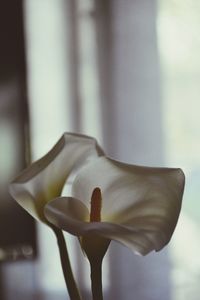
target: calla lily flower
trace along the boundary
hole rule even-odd
[[[84,166],[77,175],[72,185],[72,197],[59,197],[48,203],[45,207],[45,217],[54,225],[78,237],[85,252],[102,252],[102,257],[112,239],[130,248],[134,253],[144,255],[148,254],[152,250],[159,251],[168,243],[172,235],[176,225],[180,211],[184,186],[184,175],[181,169],[169,168],[157,168],[131,165],[116,161],[104,156],[98,158]]]
[[[10,193],[17,202],[34,217],[42,222],[47,223],[44,213],[44,206],[51,200],[61,195],[65,182],[73,170],[85,161],[104,154],[98,145],[95,139],[84,135],[65,133],[47,154],[32,164],[19,175],[10,185]]]

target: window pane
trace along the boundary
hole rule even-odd
[[[200,20],[200,6],[199,1],[195,0],[190,1],[170,0],[169,1],[159,0],[159,9],[158,28],[163,80],[163,103],[165,135],[166,163],[172,166],[178,166],[183,168],[186,174],[186,187],[182,211],[180,220],[171,244],[171,252],[173,263],[173,300],[184,300],[188,299],[195,300],[199,299],[199,294],[200,290],[199,285],[200,263],[199,257],[200,241],[198,237],[200,226],[199,186],[200,178],[200,161],[199,157],[200,149],[200,140],[199,136],[200,128],[200,122],[199,113],[200,109],[199,92],[200,64],[199,60],[200,42],[199,32]]]

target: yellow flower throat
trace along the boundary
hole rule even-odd
[[[90,210],[90,222],[100,222],[101,220],[101,214],[102,200],[101,189],[98,187],[97,187],[93,190],[92,194],[91,199],[90,205],[91,203]]]

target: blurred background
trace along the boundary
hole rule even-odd
[[[34,220],[19,207],[15,203],[9,196],[7,187],[12,178],[27,165],[47,152],[65,131],[79,132],[96,137],[105,150],[106,154],[116,159],[139,165],[181,167],[186,175],[186,187],[181,215],[174,235],[170,244],[159,253],[152,253],[145,257],[136,257],[131,251],[116,243],[112,242],[104,262],[103,280],[105,300],[117,299],[130,300],[195,300],[199,299],[200,261],[199,257],[200,245],[199,235],[200,223],[200,214],[198,198],[200,175],[200,121],[199,114],[200,108],[199,95],[200,63],[199,59],[200,43],[199,31],[200,23],[200,3],[196,0],[100,0],[1,0],[0,5],[0,299],[5,300],[62,300],[67,299],[55,238],[48,228],[41,224],[35,224]],[[90,299],[89,290],[90,286],[88,265],[80,250],[76,239],[66,234],[66,238],[69,242],[73,267],[82,292],[87,300]]]

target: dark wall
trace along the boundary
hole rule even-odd
[[[0,256],[0,262],[20,258],[26,258],[25,250],[27,246],[35,249],[35,226],[31,217],[20,207],[11,198],[8,192],[8,185],[12,178],[16,176],[27,164],[29,160],[29,133],[28,110],[26,88],[26,70],[23,23],[23,12],[22,1],[18,0],[1,0],[0,3],[0,249],[4,255]]]

